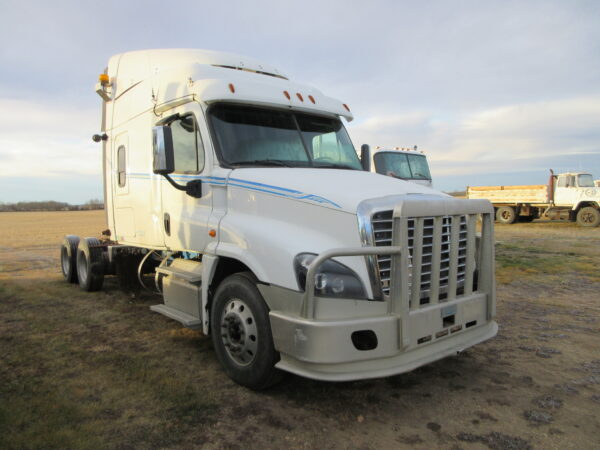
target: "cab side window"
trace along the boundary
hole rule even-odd
[[[169,124],[172,131],[174,153],[175,173],[198,173],[202,171],[204,167],[204,148],[197,124],[193,114],[188,114],[173,121]]]
[[[124,187],[126,184],[126,151],[125,146],[122,145],[117,148],[117,162],[118,184],[119,187]]]

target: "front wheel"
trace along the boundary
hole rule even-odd
[[[268,313],[268,308],[256,286],[256,281],[252,275],[247,273],[233,274],[221,282],[215,294],[211,311],[211,335],[216,354],[227,375],[239,384],[255,390],[265,389],[279,381],[280,373],[274,366],[279,359],[279,355],[274,348]]]
[[[579,226],[588,227],[595,227],[600,225],[600,211],[593,207],[585,207],[580,209],[576,217],[576,221]]]

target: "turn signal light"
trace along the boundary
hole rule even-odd
[[[216,235],[216,230],[212,229],[208,231],[208,233],[210,237],[215,237]]]
[[[103,85],[105,85],[109,83],[109,78],[108,74],[104,73],[103,73],[99,75],[99,82]]]

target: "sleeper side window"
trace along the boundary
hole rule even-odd
[[[195,119],[192,114],[188,114],[171,122],[170,125],[172,131],[175,169],[175,173],[198,173],[202,171],[204,167],[204,148],[198,127]]]
[[[117,161],[118,183],[118,187],[124,187],[126,184],[126,151],[125,146],[122,145],[118,147],[117,154]]]

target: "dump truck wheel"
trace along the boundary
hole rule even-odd
[[[514,208],[507,206],[499,207],[496,213],[496,218],[500,223],[507,224],[513,224],[516,220],[516,213]]]
[[[102,252],[100,245],[100,241],[95,238],[90,237],[81,239],[78,245],[76,263],[78,280],[81,289],[88,292],[100,290],[103,284],[104,278],[104,266]]]
[[[267,306],[256,286],[256,281],[251,274],[239,273],[230,276],[221,282],[215,294],[211,310],[211,335],[216,354],[227,375],[239,384],[255,390],[265,389],[279,381],[282,373],[274,367],[280,356],[274,348]]]
[[[78,236],[72,235],[66,235],[61,246],[60,261],[61,259],[61,268],[65,281],[72,283],[77,283],[78,281],[76,265],[77,247],[80,240]]]
[[[580,209],[577,215],[576,221],[579,226],[588,227],[595,227],[600,225],[600,211],[593,207],[585,207]]]

